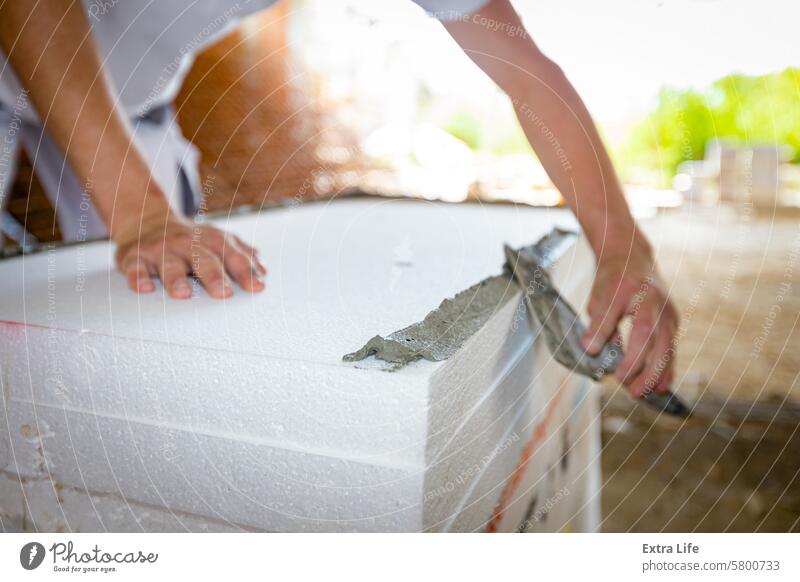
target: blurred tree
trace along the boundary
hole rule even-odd
[[[800,162],[800,68],[789,68],[781,72],[758,76],[731,74],[716,81],[706,90],[664,88],[660,91],[656,109],[634,128],[619,157],[624,170],[643,168],[655,173],[662,185],[669,185],[677,167],[682,161],[702,159],[708,140],[716,138],[735,143],[748,144],[788,144],[794,148],[794,162]]]
[[[496,108],[490,112],[482,113],[465,108],[455,109],[444,122],[439,124],[441,128],[463,142],[473,151],[491,154],[498,157],[516,154],[534,154],[509,104],[506,108]]]

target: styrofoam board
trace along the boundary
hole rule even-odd
[[[241,532],[253,530],[244,526],[223,520],[215,520],[157,506],[141,504],[112,493],[96,493],[51,482],[46,479],[21,479],[16,475],[0,473],[0,490],[15,490],[19,504],[12,507],[4,514],[0,504],[0,516],[5,527],[18,531],[63,532],[221,532]],[[0,501],[12,499],[11,495],[1,494]]]
[[[27,437],[13,440],[14,454],[24,465],[13,465],[8,469],[22,476],[44,477],[53,482],[101,492],[109,492],[144,503],[278,531],[355,531],[408,531],[419,529],[419,501],[422,484],[422,473],[291,451],[251,442],[195,432],[190,435],[168,428],[121,419],[13,402],[7,411],[10,426],[31,427]]]
[[[273,211],[229,220],[227,226],[255,240],[273,271],[266,293],[219,302],[201,296],[189,302],[166,302],[160,296],[137,296],[125,290],[123,278],[112,271],[107,245],[64,249],[0,264],[0,289],[8,299],[0,308],[0,319],[24,323],[0,325],[0,332],[12,350],[5,364],[14,380],[6,389],[14,397],[104,413],[109,410],[180,427],[236,432],[255,438],[285,442],[288,446],[397,463],[420,462],[418,447],[424,389],[414,376],[429,376],[444,365],[425,361],[408,366],[391,379],[381,372],[352,372],[340,359],[375,333],[391,331],[421,318],[444,298],[499,270],[502,241],[531,242],[565,214],[531,209],[465,207],[379,200],[359,200]],[[391,266],[374,275],[371,270],[393,264],[394,246],[409,240],[420,246],[410,268]],[[334,267],[340,254],[336,248],[352,231],[373,242],[369,246],[352,244],[340,270]],[[347,292],[332,293],[330,285],[313,285],[315,279],[360,282]],[[76,290],[73,282],[82,268],[85,291]],[[443,230],[438,223],[446,219],[453,232]],[[285,254],[292,254],[295,262],[284,261]]]
[[[361,199],[312,204],[213,221],[255,245],[269,270],[266,292],[252,295],[239,292],[227,301],[212,300],[200,293],[190,301],[167,300],[161,292],[142,296],[127,292],[125,279],[113,268],[113,247],[102,242],[0,261],[0,291],[5,299],[0,306],[0,320],[126,338],[257,355],[294,362],[317,362],[340,367],[342,355],[356,349],[376,333],[393,331],[421,319],[441,302],[487,276],[498,273],[504,261],[501,244],[527,245],[547,233],[553,226],[575,224],[565,211],[517,207],[458,205],[377,199]]]
[[[103,328],[103,298],[89,305],[90,317],[84,317],[83,301],[78,302],[83,308],[77,311],[81,316],[81,328],[75,329],[75,310],[69,306],[55,309],[56,314],[66,314],[68,328],[55,328],[50,317],[50,306],[47,313],[47,327],[35,327],[43,324],[36,321],[31,322],[25,311],[25,326],[5,325],[2,330],[13,341],[24,342],[24,349],[19,345],[14,352],[18,359],[4,365],[4,370],[12,369],[12,374],[18,378],[26,372],[31,374],[27,381],[29,394],[25,395],[25,383],[5,382],[4,388],[12,392],[15,400],[41,403],[47,417],[48,405],[78,418],[83,414],[104,416],[103,423],[114,422],[128,429],[132,426],[146,425],[151,435],[161,433],[156,440],[161,447],[173,454],[178,449],[185,446],[186,435],[180,436],[180,431],[216,442],[234,439],[258,447],[278,446],[285,450],[280,452],[306,455],[305,461],[316,456],[327,457],[352,463],[378,463],[382,469],[406,471],[404,475],[412,474],[419,478],[422,472],[415,469],[420,453],[420,435],[427,436],[419,427],[420,415],[413,412],[426,409],[420,403],[424,390],[413,382],[432,370],[444,368],[443,364],[422,363],[390,376],[401,378],[394,387],[385,373],[373,372],[381,385],[390,385],[389,389],[376,394],[373,383],[360,384],[347,378],[330,387],[330,376],[347,376],[340,363],[325,362],[323,356],[317,365],[295,360],[287,361],[279,358],[279,364],[270,368],[270,356],[258,358],[264,354],[248,353],[248,349],[225,349],[223,344],[195,346],[177,342],[161,341],[168,320],[161,321],[165,326],[161,328],[158,321],[140,320],[140,331],[148,332],[139,337],[128,337],[115,331],[121,326]],[[78,344],[81,349],[75,350],[61,364],[79,367],[72,374],[78,376],[82,373],[91,378],[95,375],[96,390],[81,390],[53,380],[57,375],[52,368],[31,366],[31,362],[41,361],[42,354],[35,351],[47,345],[63,345]],[[318,392],[308,395],[311,411],[303,423],[277,407],[263,409],[283,400],[279,396],[290,395],[289,401],[306,403],[305,395],[295,393],[295,386],[314,385],[314,376],[326,379],[317,383]],[[450,406],[451,415],[439,424],[449,428],[442,433],[450,432],[445,442],[455,443],[452,426],[466,427],[473,410],[465,400],[460,406]],[[129,381],[120,381],[119,376],[143,375],[142,384],[147,385],[148,373],[155,369],[156,382],[151,390],[142,391],[145,395],[133,391]],[[270,380],[280,377],[281,370],[290,370],[285,381],[278,381],[279,388],[275,390],[272,380],[256,386],[259,391],[236,391],[241,386],[251,387],[259,367],[263,369],[263,377]],[[65,281],[64,273],[58,274],[59,260],[64,251],[47,255],[48,280]],[[514,242],[513,229],[508,226],[517,216],[508,215],[501,221],[492,208],[490,222],[499,220],[503,226],[503,239]],[[356,418],[358,425],[346,427],[341,441],[336,441],[336,431],[330,431],[330,418],[340,422],[351,422]],[[122,329],[129,333],[133,330],[130,310],[122,309]],[[412,435],[409,441],[380,439],[388,432],[394,435]],[[474,224],[476,212],[461,213],[460,221]],[[33,276],[26,281],[36,290],[36,280],[42,270],[32,267]],[[118,395],[108,388],[108,379],[117,374]],[[285,420],[277,426],[270,422],[259,422],[259,416]],[[114,317],[107,319],[110,327],[119,322],[117,307],[113,308]],[[374,410],[383,410],[386,415],[374,422]],[[523,240],[517,240],[516,244],[531,243],[528,230]],[[164,370],[171,371],[169,386],[165,386]],[[74,260],[87,262],[87,258],[78,256],[67,260],[67,266]],[[303,527],[289,520],[283,526],[293,528]],[[145,306],[142,311],[158,315],[159,311]],[[125,361],[133,353],[140,359],[131,363]],[[392,526],[401,528],[409,527],[408,523],[404,526],[395,519]],[[169,318],[169,325],[176,318],[186,320],[186,314]],[[116,301],[120,293],[109,293],[105,295]],[[60,298],[62,306],[65,293],[60,291],[53,296]],[[331,521],[340,523],[342,514],[335,514]],[[196,358],[198,349],[209,351],[200,358]],[[114,354],[113,366],[109,366],[108,352]],[[258,405],[247,398],[256,392]],[[303,430],[316,425],[320,427],[318,432]],[[332,413],[330,403],[325,401],[325,397],[335,400]],[[365,215],[373,211],[371,203],[366,205]],[[331,446],[321,438],[322,433],[333,442]],[[37,376],[40,372],[50,377],[51,382]],[[214,406],[214,396],[219,394],[220,405]],[[336,417],[336,407],[343,412],[341,419]],[[249,374],[237,376],[237,370],[246,370]],[[473,459],[481,452],[476,449],[471,451]],[[361,370],[356,380],[364,378],[365,371]],[[308,438],[308,442],[295,442],[300,437]],[[479,245],[476,251],[483,252],[487,247]],[[86,321],[90,321],[92,329],[83,327]],[[430,282],[423,278],[425,288],[430,287]],[[388,520],[378,527],[390,527]],[[88,250],[70,249],[79,254]],[[463,455],[464,446],[455,448]],[[296,460],[294,466],[301,467],[303,463]],[[466,263],[472,268],[478,261]],[[186,511],[194,511],[197,507],[187,507]],[[40,310],[34,309],[34,314],[42,315]],[[294,235],[303,228],[291,230]],[[419,285],[418,277],[410,279]],[[33,337],[38,331],[42,334],[39,338]],[[401,206],[400,211],[406,211],[409,207]],[[323,517],[318,521],[323,522],[331,518]],[[521,213],[532,217],[531,211]],[[397,272],[393,272],[392,281],[396,279]],[[115,283],[112,275],[109,287]],[[220,377],[225,378],[220,389]],[[255,415],[249,416],[248,411],[255,411]],[[240,231],[247,230],[239,223]],[[375,511],[368,518],[374,520]],[[109,330],[117,335],[106,335]],[[335,374],[331,372],[330,367],[336,368]],[[398,420],[407,425],[398,426]],[[286,434],[287,428],[295,433]],[[387,400],[385,392],[392,394]],[[225,448],[214,445],[215,450]],[[162,491],[156,491],[157,496],[161,496]],[[302,515],[301,522],[309,516]],[[44,284],[39,277],[38,285]],[[236,334],[241,331],[234,326]],[[396,494],[387,496],[396,499]],[[337,203],[344,206],[351,203]],[[168,392],[174,385],[174,392]],[[365,418],[371,421],[365,425]],[[420,215],[415,209],[414,216]]]

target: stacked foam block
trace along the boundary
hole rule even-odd
[[[521,308],[518,291],[497,305],[491,318],[451,358],[440,362],[420,360],[389,373],[377,362],[344,363],[341,358],[377,334],[386,334],[420,320],[443,300],[502,270],[502,243],[531,244],[556,225],[571,226],[570,215],[558,210],[444,204],[364,198],[281,208],[215,222],[256,245],[269,271],[266,291],[215,302],[198,291],[190,301],[171,301],[161,292],[137,297],[113,267],[113,248],[105,242],[58,249],[0,262],[0,321],[2,401],[0,412],[0,520],[26,529],[89,531],[265,530],[270,531],[521,531],[592,530],[599,522],[599,427],[596,388],[554,362]],[[555,262],[552,275],[568,298],[580,306],[589,287],[593,261],[581,240]]]

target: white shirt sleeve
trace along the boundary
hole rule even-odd
[[[486,4],[489,0],[412,0],[417,4],[423,8],[428,14],[440,20],[447,21],[465,17],[478,10]]]

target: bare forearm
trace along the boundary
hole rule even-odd
[[[76,0],[51,0],[46,3],[4,2],[0,8],[0,41],[22,83],[30,92],[30,97],[49,133],[65,153],[72,167],[93,200],[114,238],[124,241],[134,236],[143,215],[168,217],[169,209],[165,197],[151,177],[150,168],[137,148],[131,129],[124,115],[115,103],[114,92],[103,72],[100,58],[82,4]]]
[[[225,298],[232,293],[231,278],[247,291],[256,292],[265,289],[261,279],[267,272],[256,256],[256,250],[237,238],[208,225],[196,226],[172,213],[163,192],[154,180],[149,166],[139,150],[124,112],[116,105],[114,91],[103,73],[102,65],[80,0],[50,0],[40,3],[6,1],[0,5],[0,43],[27,89],[45,127],[65,153],[78,178],[92,197],[117,245],[116,266],[126,275],[130,288],[143,294],[156,290],[154,278],[158,277],[172,298],[185,299],[193,295],[188,275],[194,275],[212,297]]]
[[[576,215],[592,247],[599,257],[605,252],[630,247],[635,238],[646,244],[636,227],[611,160],[592,119],[581,99],[559,67],[550,61],[542,59],[537,65],[533,75],[520,74],[518,82],[512,84],[508,91],[523,130],[552,181]]]
[[[587,109],[562,71],[542,53],[527,33],[509,0],[491,0],[475,14],[447,24],[446,28],[470,58],[510,96],[523,129],[553,182],[574,212],[596,254],[597,266],[591,297],[587,306],[592,321],[582,340],[589,353],[597,354],[605,343],[617,334],[620,321],[627,314],[635,314],[632,330],[625,347],[625,356],[616,373],[635,396],[642,396],[654,391],[667,392],[673,376],[674,338],[678,320],[677,313],[669,300],[666,287],[656,271],[652,250],[633,220],[611,161]]]
[[[610,249],[627,249],[634,246],[641,252],[650,252],[645,239],[638,233],[607,151],[584,104],[560,68],[543,54],[527,33],[515,10],[507,0],[492,0],[477,13],[446,24],[446,28],[465,52],[511,99],[524,132],[554,184],[562,194],[580,222],[598,258],[607,255]]]

